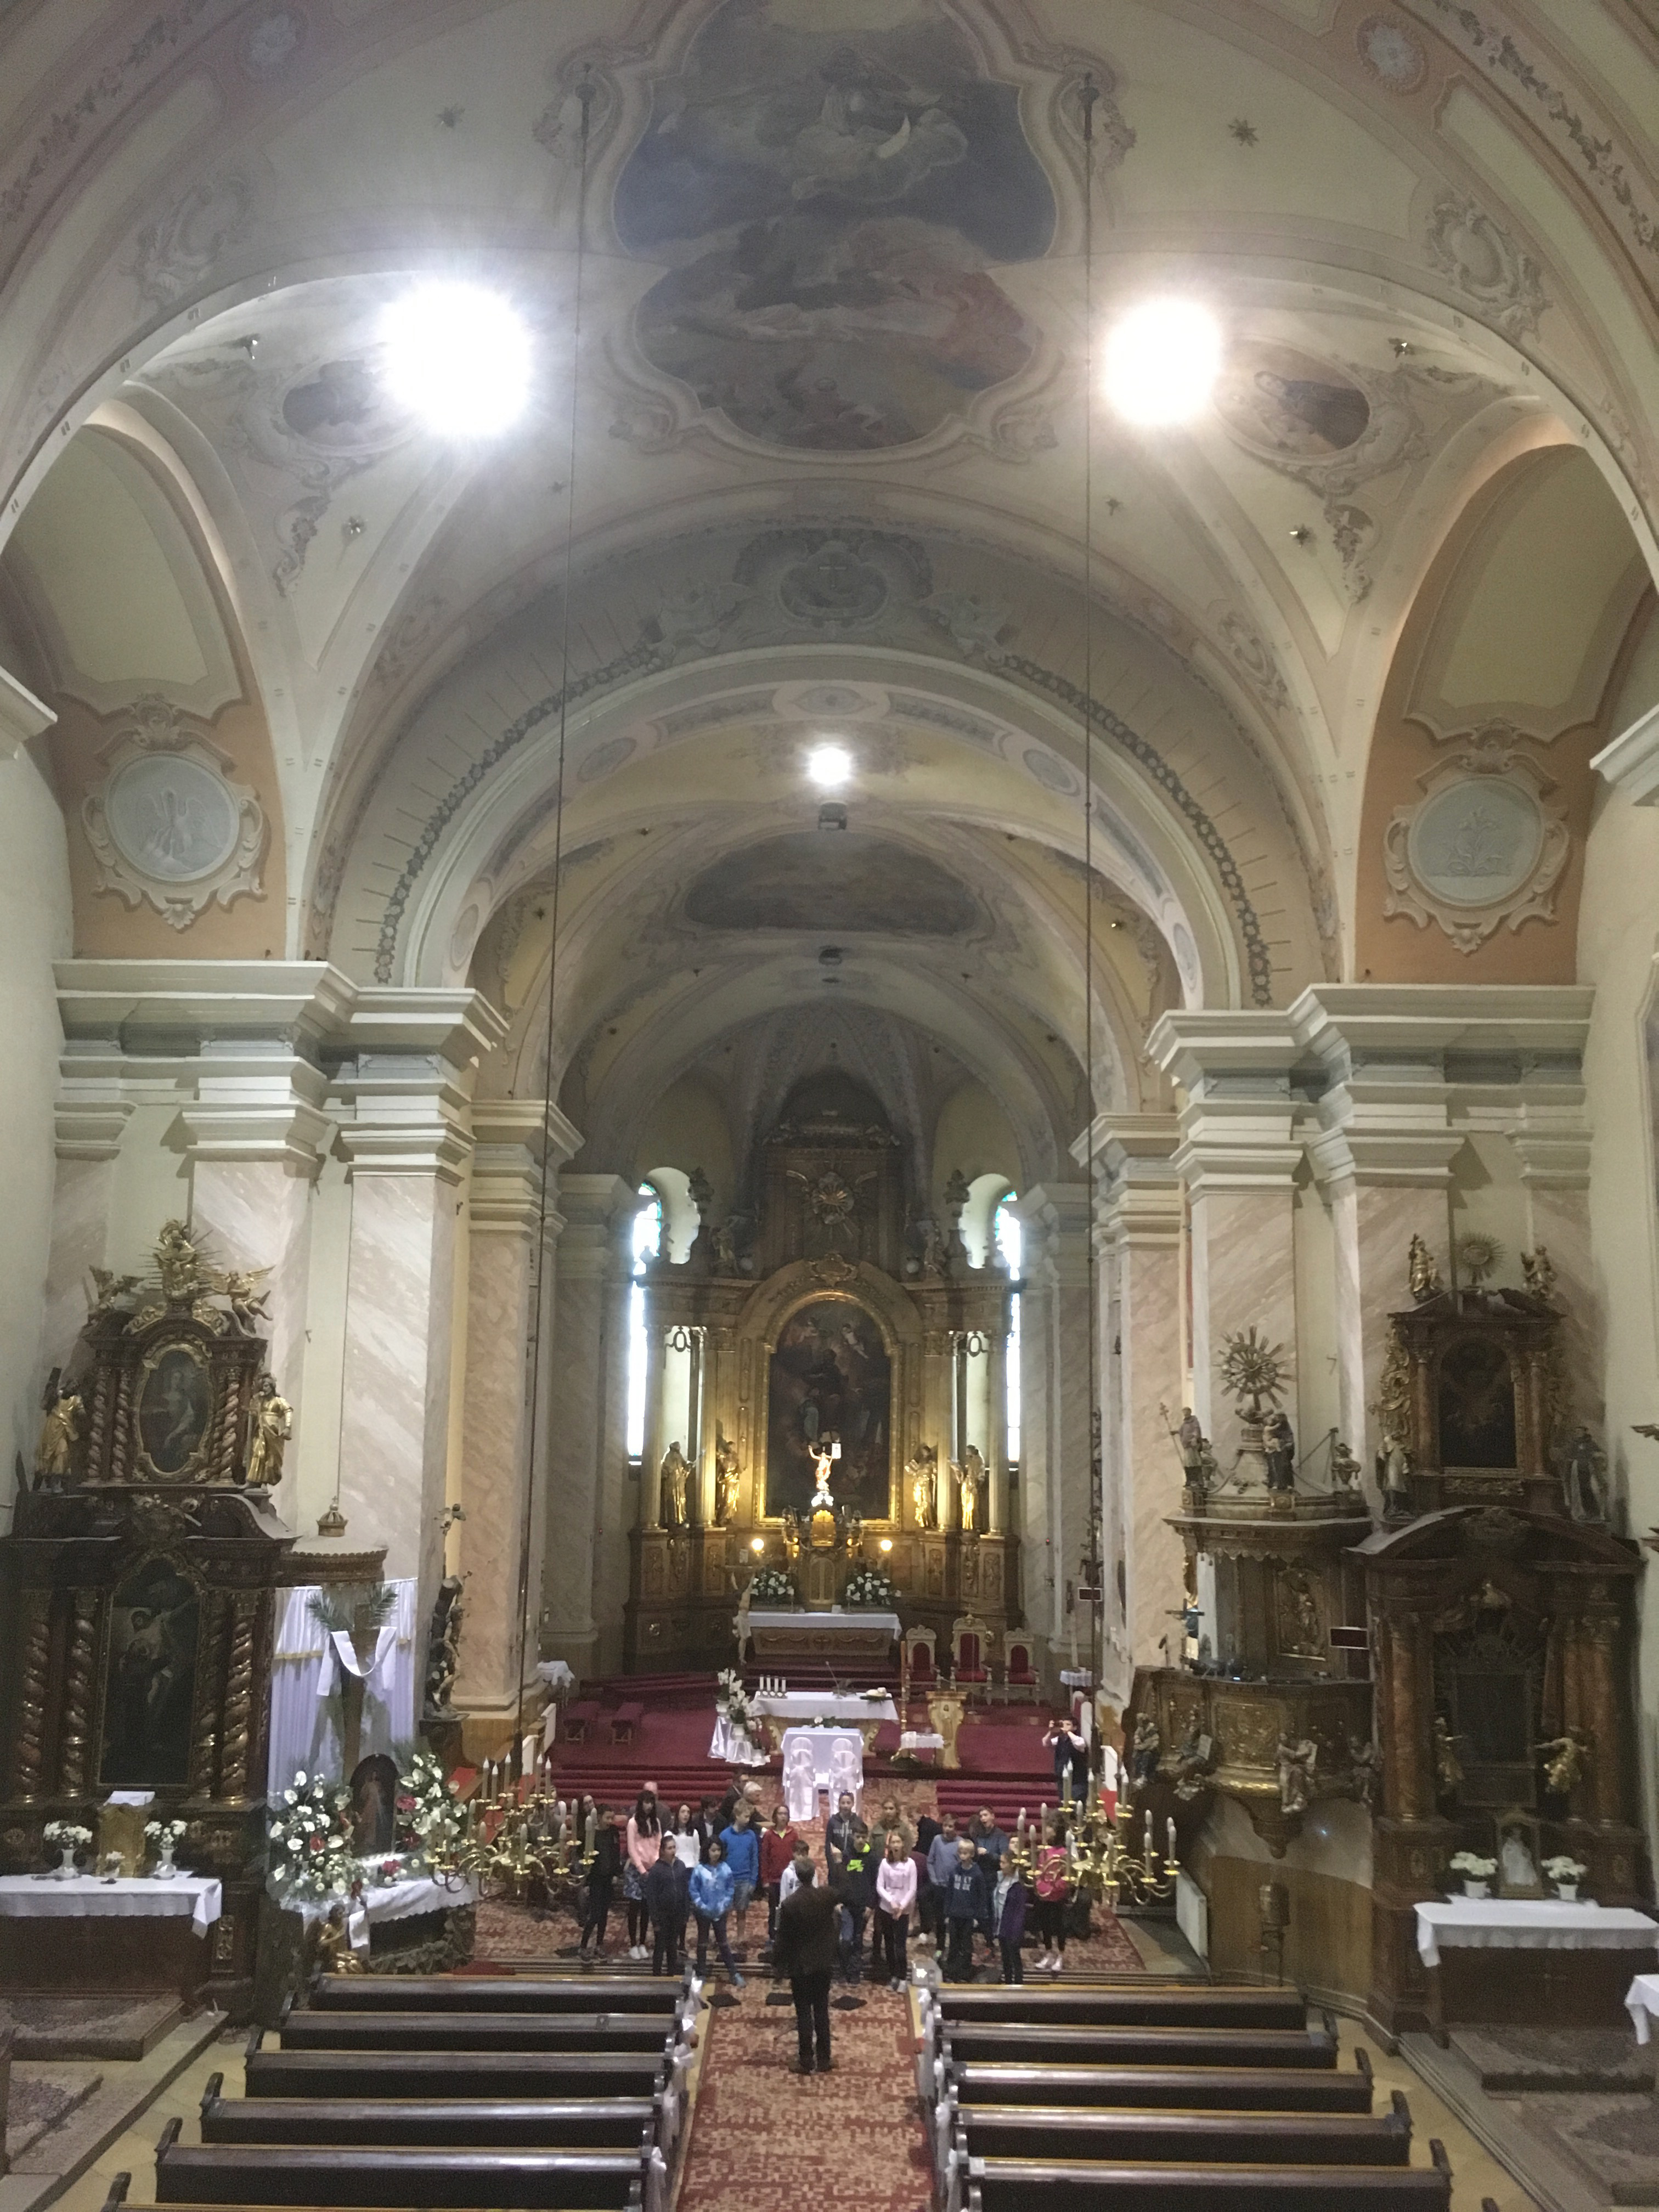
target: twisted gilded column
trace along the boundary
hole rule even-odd
[[[88,1787],[88,1758],[94,1652],[99,1594],[95,1589],[82,1588],[73,1593],[71,1623],[65,1664],[64,1716],[59,1761],[59,1790],[65,1796],[81,1796]]]
[[[50,1621],[50,1592],[44,1589],[30,1589],[24,1593],[17,1735],[14,1759],[15,1790],[19,1798],[27,1801],[41,1795],[46,1706],[49,1666]]]

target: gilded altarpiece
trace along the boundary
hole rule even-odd
[[[744,1589],[762,1564],[787,1570],[805,1610],[833,1607],[859,1565],[883,1565],[892,1577],[902,1624],[933,1626],[945,1653],[956,1620],[971,1612],[995,1632],[1020,1622],[1017,1539],[1007,1530],[1003,1373],[1011,1285],[999,1267],[970,1267],[958,1242],[937,1236],[921,1245],[907,1220],[901,1143],[884,1126],[854,1127],[830,1116],[781,1126],[761,1148],[759,1231],[742,1261],[718,1231],[704,1229],[684,1264],[653,1263],[644,1283],[650,1375],[660,1376],[671,1354],[690,1364],[686,1437],[648,1413],[626,1619],[626,1663],[634,1671],[731,1663],[735,1613]],[[806,1528],[814,1443],[830,1434],[842,1447],[830,1480],[841,1518],[836,1544],[814,1548]],[[961,1375],[970,1360],[983,1363],[982,1418],[963,1421]],[[677,1480],[659,1468],[664,1449],[679,1443],[690,1467]],[[958,1467],[972,1444],[981,1469],[965,1504]],[[936,1479],[918,1484],[915,1466],[931,1451]]]
[[[208,1268],[178,1224],[168,1224],[153,1275],[106,1281],[81,1337],[52,1381],[33,1483],[18,1495],[12,1532],[0,1541],[0,1869],[23,1873],[42,1863],[44,1826],[64,1820],[97,1830],[100,1807],[113,1788],[154,1791],[153,1816],[185,1821],[179,1864],[222,1879],[224,1906],[204,1947],[207,1995],[234,2015],[246,2014],[252,1990],[264,1844],[268,1721],[276,1587],[290,1578],[291,1534],[273,1512],[267,1485],[279,1476],[289,1412],[267,1370],[253,1286]],[[132,1931],[181,1923],[82,1923],[101,1939],[99,1986],[145,1986],[154,1962],[142,1957]]]

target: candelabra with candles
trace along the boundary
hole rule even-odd
[[[1166,1820],[1164,1848],[1158,1848],[1153,1816],[1150,1809],[1144,1814],[1139,1853],[1132,1848],[1133,1810],[1126,1797],[1119,1800],[1115,1814],[1109,1815],[1099,1796],[1097,1783],[1092,1777],[1083,1808],[1072,1810],[1065,1844],[1073,1890],[1103,1902],[1114,1912],[1121,1904],[1135,1909],[1166,1904],[1174,1899],[1178,1870],[1176,1824],[1172,1817]],[[1033,1872],[1037,1844],[1045,1832],[1049,1808],[1042,1804],[1034,1832],[1021,1808],[1010,1856],[1024,1879]]]
[[[475,1790],[464,1807],[458,1833],[428,1854],[437,1877],[465,1877],[495,1894],[518,1899],[538,1884],[551,1904],[569,1899],[592,1863],[593,1849],[592,1821],[579,1830],[572,1808],[552,1794],[549,1762],[516,1777],[504,1762],[484,1762]]]

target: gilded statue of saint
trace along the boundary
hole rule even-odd
[[[1443,1285],[1437,1265],[1422,1236],[1413,1233],[1408,1249],[1408,1286],[1413,1303],[1423,1304],[1442,1293]]]
[[[737,1509],[741,1465],[738,1445],[717,1431],[715,1461],[715,1496],[714,1516],[717,1525],[724,1526],[731,1521]]]
[[[684,1454],[678,1438],[671,1443],[660,1462],[661,1505],[663,1525],[669,1527],[682,1527],[687,1524],[689,1486],[693,1468]]]
[[[986,1472],[984,1461],[976,1446],[969,1443],[961,1463],[951,1462],[951,1473],[958,1486],[960,1503],[960,1525],[964,1532],[976,1531],[980,1526],[983,1501],[983,1483]]]
[[[1433,1723],[1433,1747],[1437,1783],[1441,1795],[1453,1796],[1463,1782],[1464,1771],[1455,1747],[1458,1739],[1454,1737],[1443,1716],[1436,1715]]]
[[[1547,1786],[1553,1794],[1568,1796],[1584,1776],[1589,1759],[1588,1741],[1577,1734],[1569,1733],[1534,1746],[1535,1750],[1545,1756],[1544,1775]]]
[[[905,1471],[910,1478],[917,1528],[923,1530],[934,1530],[939,1526],[939,1469],[937,1447],[925,1443],[919,1444]]]
[[[60,1388],[59,1370],[53,1369],[44,1399],[44,1415],[37,1452],[37,1481],[55,1487],[65,1481],[71,1470],[74,1448],[82,1437],[84,1404],[80,1395]]]
[[[252,1412],[246,1480],[249,1486],[272,1487],[281,1481],[286,1445],[292,1431],[292,1408],[277,1391],[273,1376],[266,1373],[260,1380]]]

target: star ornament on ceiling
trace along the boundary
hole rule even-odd
[[[1259,135],[1255,126],[1246,118],[1236,118],[1228,125],[1229,133],[1241,146],[1253,147],[1258,143]]]

